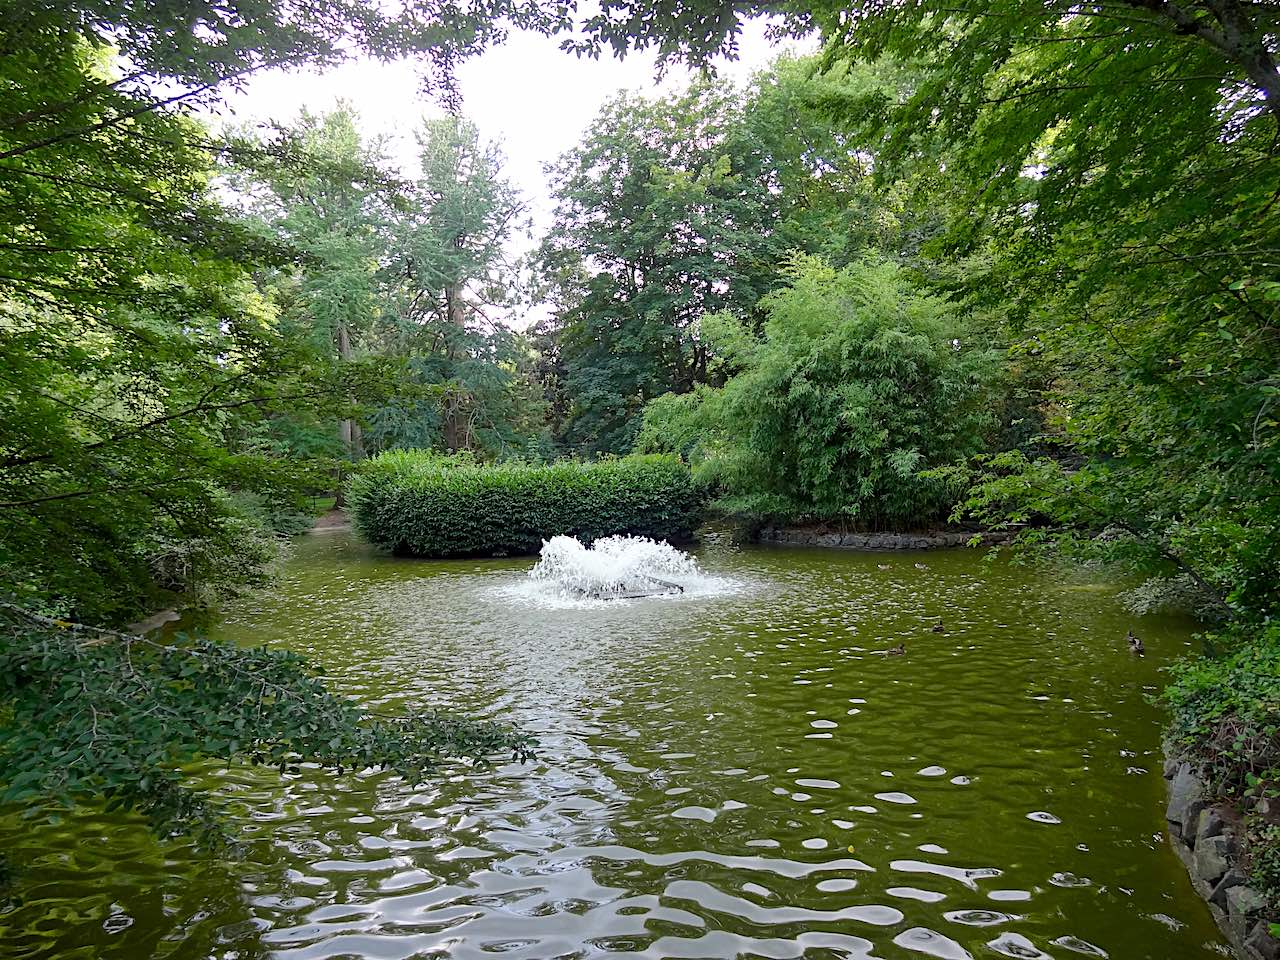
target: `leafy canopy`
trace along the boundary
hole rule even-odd
[[[787,270],[788,286],[764,298],[767,317],[761,338],[728,315],[711,316],[702,325],[729,373],[724,386],[660,398],[648,407],[639,446],[644,449],[682,448],[722,490],[721,506],[756,517],[786,521],[835,521],[875,528],[913,526],[939,519],[949,508],[954,491],[921,471],[980,451],[993,424],[987,393],[997,358],[963,323],[953,305],[916,287],[901,268],[884,261],[863,261],[837,271],[819,259],[801,257]]]

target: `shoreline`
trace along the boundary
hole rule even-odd
[[[931,530],[910,532],[850,532],[837,530],[825,525],[808,526],[764,526],[756,534],[754,539],[762,543],[878,551],[942,549],[969,546],[977,538],[979,546],[993,546],[1011,542],[1019,531],[968,530],[940,528]]]

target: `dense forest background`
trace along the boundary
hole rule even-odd
[[[1274,685],[1280,649],[1274,617],[1280,597],[1280,94],[1277,8],[1235,1],[835,5],[818,1],[780,6],[779,31],[820,33],[820,54],[782,59],[740,88],[710,76],[670,95],[619,95],[551,170],[555,219],[532,255],[513,261],[510,239],[527,221],[526,206],[456,97],[449,68],[514,27],[563,34],[578,53],[655,46],[665,59],[699,64],[732,45],[739,14],[730,6],[633,4],[577,23],[563,6],[500,2],[388,13],[331,1],[313,25],[293,23],[274,5],[52,3],[3,13],[0,43],[0,563],[7,572],[0,694],[9,720],[0,744],[9,801],[108,794],[172,820],[194,815],[174,770],[193,755],[301,755],[423,764],[433,749],[506,743],[497,731],[399,729],[323,745],[311,734],[303,667],[281,661],[280,684],[302,684],[296,709],[254,717],[232,653],[155,651],[150,687],[112,649],[71,639],[81,623],[117,627],[175,600],[203,605],[266,582],[284,544],[372,453],[416,447],[505,462],[671,451],[685,457],[717,508],[746,520],[892,529],[961,520],[1019,525],[1022,548],[1052,562],[1119,563],[1147,577],[1130,599],[1139,612],[1176,603],[1216,622],[1216,659],[1187,664],[1171,705],[1187,743],[1210,743],[1222,714],[1250,718],[1248,741],[1204,753],[1244,790],[1277,772],[1273,694],[1226,677],[1239,670]],[[193,115],[248,72],[268,66],[331,63],[349,55],[421,56],[450,116],[419,125],[417,167],[396,169],[383,143],[361,139],[355,105],[274,129],[211,129]],[[186,668],[208,671],[202,692],[133,727],[140,705]],[[98,743],[100,767],[70,776],[68,761],[84,752],[87,701],[119,721]],[[329,701],[325,722],[355,733],[360,723]]]

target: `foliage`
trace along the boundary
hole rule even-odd
[[[731,372],[722,388],[662,399],[649,407],[639,446],[643,449],[676,449],[690,454],[700,471],[715,478],[722,492],[721,506],[759,519],[837,521],[874,528],[914,526],[940,518],[950,506],[954,490],[923,471],[979,450],[993,424],[987,398],[996,356],[966,329],[953,305],[914,286],[902,269],[885,262],[862,262],[838,271],[817,259],[799,258],[789,270],[789,286],[764,298],[768,317],[760,340],[728,317],[708,318],[703,327]]]
[[[1249,883],[1263,894],[1269,904],[1280,904],[1280,825],[1255,822],[1251,823],[1247,841],[1249,853]],[[1279,924],[1272,924],[1271,931],[1273,936],[1277,935]],[[1274,917],[1279,912],[1272,906],[1271,912]]]
[[[538,330],[562,440],[571,448],[589,452],[629,450],[647,401],[665,392],[683,393],[718,379],[709,341],[701,334],[700,318],[721,311],[758,325],[760,297],[785,280],[778,266],[794,251],[820,254],[839,268],[875,250],[914,257],[924,237],[937,230],[936,215],[906,209],[899,198],[873,188],[874,144],[852,125],[831,121],[832,103],[884,103],[896,96],[908,73],[896,65],[855,65],[818,75],[813,59],[782,58],[742,88],[705,80],[669,96],[621,96],[604,107],[580,143],[552,169],[556,217],[537,258],[553,314]]]
[[[21,807],[32,818],[45,818],[72,804],[105,800],[108,809],[137,809],[160,831],[193,830],[206,841],[222,835],[215,802],[184,785],[184,767],[205,760],[275,766],[282,772],[312,762],[339,771],[389,767],[411,782],[423,781],[445,756],[481,760],[506,750],[527,758],[532,742],[503,727],[422,711],[407,719],[377,717],[329,691],[311,666],[290,652],[247,648],[182,635],[161,641],[45,617],[4,602],[0,606],[0,699],[5,705],[5,722],[0,730],[0,802]]]
[[[202,602],[264,582],[281,533],[297,529],[305,494],[319,487],[334,450],[331,427],[383,372],[339,363],[298,319],[306,312],[328,324],[369,300],[346,296],[370,280],[365,220],[325,248],[316,222],[272,229],[227,209],[214,179],[232,163],[279,184],[345,186],[331,209],[343,215],[383,195],[361,179],[354,131],[336,124],[260,142],[213,135],[188,115],[192,107],[216,105],[219,88],[263,67],[331,63],[355,52],[388,57],[425,51],[444,82],[452,65],[518,23],[545,29],[561,15],[502,3],[408,5],[389,13],[362,3],[322,0],[301,16],[271,1],[235,5],[56,2],[5,7],[0,19],[0,331],[0,560],[12,598],[0,622],[0,788],[8,800],[41,812],[50,803],[110,802],[143,809],[162,830],[209,824],[209,806],[182,786],[182,769],[190,761],[310,760],[335,766],[388,765],[416,778],[444,754],[477,755],[525,743],[505,731],[438,718],[375,721],[326,690],[308,666],[285,654],[240,650],[193,638],[157,643],[75,623],[118,625],[170,602]],[[333,298],[321,285],[337,274],[348,287]]]
[[[623,95],[606,104],[584,137],[551,171],[556,216],[541,253],[543,271],[559,285],[566,309],[556,317],[559,358],[564,367],[564,389],[572,399],[564,431],[567,444],[585,452],[623,452],[630,446],[644,401],[672,389],[686,390],[704,377],[706,354],[695,334],[695,321],[702,313],[731,308],[748,311],[770,283],[771,266],[786,248],[774,235],[780,211],[769,190],[767,157],[742,121],[741,99],[732,91],[704,83],[669,97],[654,99]]]
[[[1019,356],[1046,373],[1042,404],[1058,448],[1023,467],[997,466],[1010,481],[994,490],[990,473],[979,480],[984,509],[1003,501],[1007,516],[1041,517],[1081,544],[1112,528],[1128,534],[1126,550],[1146,570],[1173,566],[1196,577],[1210,603],[1247,615],[1266,615],[1280,599],[1280,420],[1275,413],[1280,293],[1270,252],[1280,245],[1280,223],[1271,215],[1280,160],[1274,149],[1280,105],[1274,58],[1276,14],[1260,6],[1231,3],[1197,5],[1085,4],[1056,16],[1039,5],[1011,2],[950,5],[945,12],[929,3],[882,9],[835,27],[834,10],[817,14],[834,41],[828,56],[912,58],[927,62],[920,84],[878,125],[886,140],[879,159],[887,174],[915,162],[922,143],[948,142],[947,191],[968,216],[955,219],[937,254],[981,246],[995,255],[987,293],[1011,301],[1009,337],[1021,344]]]
[[[1171,682],[1161,696],[1172,717],[1167,735],[1173,749],[1198,767],[1216,793],[1250,811],[1240,837],[1252,884],[1265,895],[1273,912],[1280,910],[1280,830],[1274,812],[1280,804],[1280,622],[1261,624],[1234,623],[1222,632],[1204,637],[1205,645],[1215,656],[1182,659],[1170,668]]]
[[[320,355],[377,375],[377,389],[351,400],[339,430],[348,462],[387,448],[426,446],[473,450],[492,457],[525,450],[543,431],[542,407],[526,339],[496,322],[489,313],[509,307],[514,268],[502,252],[524,208],[516,192],[503,175],[500,151],[481,141],[474,124],[456,116],[424,121],[418,133],[421,175],[411,182],[390,171],[380,141],[362,142],[354,109],[344,105],[320,118],[305,114],[285,134],[306,163],[245,163],[231,172],[251,216],[273,235],[286,239],[302,254],[301,262],[271,275],[271,289],[282,312],[282,322]]]
[[[387,452],[369,461],[350,483],[348,496],[357,530],[374,545],[402,554],[431,557],[494,555],[536,552],[543,540],[562,533],[588,540],[615,534],[645,535],[656,539],[687,539],[700,521],[701,498],[685,465],[672,456],[633,457],[589,463],[565,461],[543,466],[509,463],[484,466],[464,457],[443,457],[424,451]]]
[[[369,415],[376,449],[434,446],[446,451],[472,450],[483,456],[508,456],[522,452],[544,430],[543,404],[533,374],[532,352],[525,337],[505,327],[498,319],[511,306],[517,270],[505,251],[520,223],[526,206],[503,171],[504,159],[496,144],[483,142],[474,123],[454,116],[424,121],[418,133],[420,176],[408,189],[403,212],[389,224],[390,240],[386,270],[392,285],[386,320],[374,348],[390,356],[405,356],[409,397],[422,396],[427,385],[433,385],[428,403],[390,399]]]
[[[120,2],[116,0],[49,0],[37,6],[15,5],[4,13],[0,26],[7,38],[4,49],[36,66],[43,42],[78,37],[100,48],[112,46],[135,68],[127,88],[156,108],[217,99],[221,87],[236,85],[247,75],[268,67],[330,66],[358,55],[387,60],[422,55],[422,65],[430,71],[423,81],[450,100],[455,99],[452,71],[459,62],[499,40],[512,28],[546,32],[569,27],[563,8],[532,2],[490,0],[373,6],[359,0],[314,0],[303,15],[276,0],[241,0],[232,7],[207,0],[180,3]],[[57,124],[64,103],[36,119]],[[126,122],[137,113],[120,112],[118,122]],[[83,92],[96,97],[107,91],[90,89]]]
[[[18,94],[6,103],[0,149],[9,158],[0,174],[0,232],[10,239],[0,247],[0,510],[0,558],[18,595],[87,620],[121,623],[154,607],[171,576],[155,576],[179,540],[241,561],[245,530],[227,490],[256,492],[272,502],[288,502],[312,480],[308,465],[287,462],[257,442],[258,427],[283,406],[303,413],[329,402],[342,385],[337,375],[278,329],[276,309],[254,285],[250,269],[272,254],[223,214],[210,192],[211,163],[195,124],[180,116],[150,111],[126,125],[103,123],[104,104],[86,95],[111,79],[111,67],[86,44],[73,38],[60,45],[47,41],[40,75],[25,75],[20,57],[1,69]],[[52,103],[60,123],[101,124],[92,137],[51,137],[41,110]]]
[[[1239,797],[1263,780],[1280,780],[1280,624],[1274,623],[1259,627],[1236,626],[1206,639],[1211,647],[1222,650],[1222,656],[1183,659],[1170,668],[1171,682],[1161,696],[1172,716],[1169,735],[1179,751],[1202,766],[1213,787],[1228,796]]]

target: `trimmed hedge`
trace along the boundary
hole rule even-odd
[[[481,465],[468,458],[451,458],[425,451],[389,451],[367,462],[348,484],[348,502],[357,529],[369,542],[402,555],[431,557],[496,556],[538,552],[543,540],[562,533],[586,540],[617,534],[643,535],[657,539],[688,539],[701,519],[702,501],[686,465],[673,455],[637,456],[591,463],[563,462],[545,466],[520,464]]]

